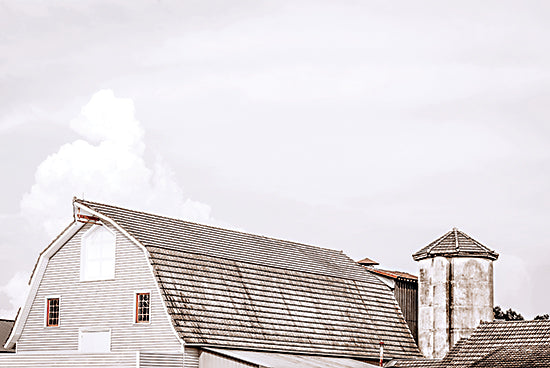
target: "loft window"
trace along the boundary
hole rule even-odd
[[[135,323],[148,323],[150,320],[150,293],[136,293],[136,306]]]
[[[81,280],[85,281],[114,279],[115,273],[115,246],[116,242],[115,235],[108,229],[104,226],[96,225],[91,228],[82,238],[81,249]]]
[[[111,350],[111,330],[93,330],[91,331],[81,330],[79,334],[79,351],[83,353],[109,353]]]
[[[46,308],[46,326],[59,326],[59,308],[60,304],[59,302],[59,298],[49,298],[47,299]]]

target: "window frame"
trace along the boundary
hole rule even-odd
[[[133,294],[133,323],[136,325],[146,325],[151,324],[151,309],[152,311],[151,304],[151,290],[136,290]],[[149,309],[148,313],[149,317],[148,321],[138,321],[138,301],[139,295],[143,295],[144,294],[148,294],[149,296]]]
[[[81,237],[80,242],[80,281],[83,282],[106,281],[116,279],[116,261],[117,239],[117,235],[115,231],[111,229],[102,222],[97,222],[92,225]],[[110,232],[113,236],[114,248],[113,271],[113,276],[108,278],[93,278],[95,279],[86,278],[86,248],[87,250],[86,242],[86,238],[93,234],[93,233],[101,228],[103,228]]]
[[[44,297],[45,304],[44,313],[44,327],[47,328],[55,328],[60,327],[61,318],[61,296],[59,295],[48,295]],[[49,324],[49,320],[50,308],[49,301],[55,299],[59,300],[58,301],[58,311],[57,324],[55,325],[51,325]]]

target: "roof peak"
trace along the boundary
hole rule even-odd
[[[498,253],[490,249],[460,230],[456,227],[453,227],[452,229],[417,252],[413,254],[413,259],[417,261],[438,256],[449,257],[463,257],[486,258],[492,260],[496,260],[498,257]]]

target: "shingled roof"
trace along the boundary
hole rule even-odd
[[[482,244],[456,228],[453,229],[431,243],[417,252],[413,254],[413,259],[416,261],[432,257],[440,256],[453,257],[479,257],[494,260],[498,259],[498,253],[488,248]]]
[[[484,322],[468,337],[459,341],[442,360],[416,359],[408,359],[391,362],[387,366],[399,368],[492,368],[498,367],[507,368],[521,368],[550,367],[550,321],[546,320],[532,321],[498,321]]]
[[[298,243],[234,231],[77,199],[74,206],[111,221],[146,248],[175,329],[186,344],[198,346],[241,348],[269,351],[281,351],[378,359],[380,341],[384,342],[386,358],[419,356],[419,352],[390,290],[376,278],[341,252]]]
[[[4,345],[8,338],[13,327],[14,323],[14,320],[0,319],[0,353],[14,353],[16,349],[8,349],[4,348]]]

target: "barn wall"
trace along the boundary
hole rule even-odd
[[[148,353],[141,352],[139,355],[139,368],[183,368],[183,353],[176,354]]]
[[[121,233],[110,227],[116,234],[115,280],[80,281],[81,236],[93,226],[88,223],[78,232],[49,260],[28,316],[17,344],[18,353],[37,351],[78,351],[79,329],[111,329],[111,352],[118,352],[136,350],[174,352],[181,351],[181,346],[173,331],[166,313],[162,305],[161,296],[157,290],[154,277],[150,269],[144,252]],[[134,324],[134,292],[140,290],[151,292],[151,324]],[[60,296],[60,325],[56,327],[45,327],[45,305],[47,296]]]
[[[91,367],[112,368],[136,368],[136,354],[133,352],[125,352],[121,353],[97,354],[81,354],[67,353],[45,354],[0,354],[0,367],[4,368],[16,368],[20,367],[31,368],[48,368],[52,367],[59,368]]]

